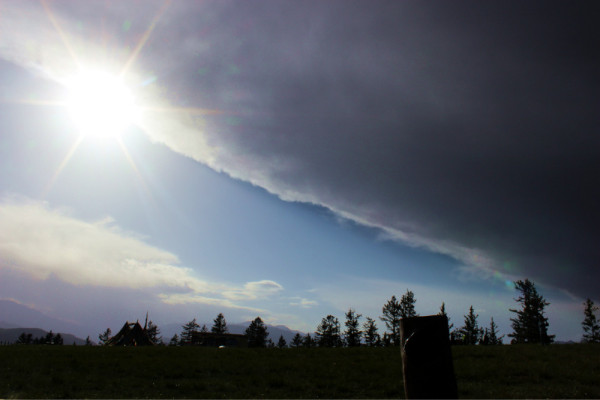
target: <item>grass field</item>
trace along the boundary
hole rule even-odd
[[[124,348],[57,346],[2,346],[0,350],[0,397],[7,398],[305,398],[404,398],[400,351],[394,348],[288,349],[222,349],[178,347]],[[452,347],[460,398],[600,398],[600,345],[555,345],[545,346]]]

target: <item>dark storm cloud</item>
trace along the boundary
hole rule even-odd
[[[598,32],[592,23],[598,15],[595,3],[499,2],[283,2],[220,3],[204,6],[195,13],[181,7],[173,11],[170,24],[178,20],[177,36],[187,45],[179,48],[182,63],[168,64],[187,80],[173,81],[192,103],[232,111],[238,117],[233,125],[227,116],[210,121],[205,134],[209,143],[221,149],[214,164],[235,176],[253,181],[286,198],[317,202],[363,222],[419,238],[416,242],[443,251],[446,246],[479,251],[493,261],[488,267],[561,287],[583,296],[597,296],[599,246],[597,201],[600,178],[598,119]],[[260,169],[259,175],[245,169],[248,164]],[[190,77],[195,83],[189,91]]]
[[[136,63],[154,75],[173,105],[225,109],[225,115],[208,117],[194,138],[174,131],[155,139],[233,176],[253,182],[286,199],[315,202],[365,224],[380,227],[400,239],[457,257],[462,261],[563,288],[582,296],[597,296],[600,254],[597,205],[600,179],[598,120],[598,6],[596,2],[444,1],[330,1],[174,2],[161,18]],[[114,5],[110,18],[132,18],[132,30],[142,31],[152,13],[145,7],[142,20]],[[210,155],[194,152],[193,140],[208,144]]]

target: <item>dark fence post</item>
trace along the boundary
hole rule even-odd
[[[454,399],[458,398],[449,339],[448,319],[444,316],[436,315],[432,316],[405,318],[401,320],[401,342],[404,384],[406,398],[413,399],[421,398]]]

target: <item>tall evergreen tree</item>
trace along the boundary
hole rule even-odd
[[[110,339],[112,333],[110,328],[107,328],[106,331],[105,331],[99,335],[99,345],[106,345]]]
[[[544,314],[544,308],[550,304],[537,291],[533,282],[525,278],[525,282],[520,280],[515,282],[515,288],[521,294],[515,301],[521,304],[521,310],[509,309],[510,312],[516,313],[516,317],[510,319],[512,323],[513,332],[507,335],[513,338],[513,342],[518,343],[535,343],[548,344],[553,342],[555,335],[548,335],[548,321]]]
[[[222,313],[219,313],[217,317],[214,321],[214,323],[211,329],[211,332],[217,334],[223,334],[228,332],[226,321]]]
[[[450,323],[450,318],[446,312],[445,308],[445,304],[443,301],[442,304],[440,308],[440,313],[439,311],[438,315],[443,316],[445,316],[448,322],[448,328],[449,332],[453,330],[452,329],[454,325]]]
[[[264,323],[260,317],[256,317],[249,325],[245,332],[248,342],[248,347],[266,347],[268,334],[267,329]]]
[[[194,317],[193,321],[189,321],[189,322],[182,326],[182,331],[180,337],[180,344],[185,346],[186,345],[191,345],[194,334],[198,332],[199,325]]]
[[[88,335],[85,341],[85,346],[92,346],[92,344],[91,340],[89,336]]]
[[[168,345],[171,346],[178,346],[180,343],[180,339],[178,335],[176,334],[174,334],[172,338],[170,340]]]
[[[349,347],[353,347],[360,346],[362,333],[360,329],[359,320],[362,315],[356,313],[354,309],[349,309],[349,311],[345,314],[346,318],[345,327],[346,325],[346,330],[344,333],[346,345]]]
[[[51,344],[58,345],[62,345],[64,344],[64,340],[61,334],[59,333],[58,333],[54,336],[53,343]]]
[[[308,334],[303,338],[302,346],[305,347],[313,347],[315,346],[315,342],[313,338],[311,337],[310,333],[306,333]]]
[[[371,347],[379,346],[380,342],[380,337],[375,321],[371,317],[367,317],[365,324],[363,326],[365,343]]]
[[[291,344],[292,347],[297,347],[295,348],[302,346],[303,339],[300,333],[296,333],[293,338]]]
[[[586,302],[584,302],[584,319],[582,325],[584,332],[583,337],[583,341],[587,343],[600,343],[600,324],[599,324],[595,314],[599,309],[594,303],[591,299],[587,298]]]
[[[495,323],[492,316],[490,323],[490,328],[485,328],[484,334],[480,344],[489,345],[498,345],[502,344],[502,340],[504,335],[498,337],[498,327]]]
[[[414,293],[408,289],[407,292],[401,297],[399,309],[400,309],[401,318],[406,318],[418,316],[415,310],[415,305],[416,301],[414,297]]]
[[[24,345],[32,344],[33,342],[33,338],[31,333],[28,334],[24,332],[22,332],[19,336],[16,343],[19,344],[26,344]]]
[[[397,300],[395,296],[392,296],[390,300],[384,305],[382,311],[383,315],[380,319],[385,322],[387,329],[391,331],[391,339],[395,345],[400,345],[400,321],[402,317],[401,308],[401,303]]]
[[[278,340],[277,347],[279,348],[283,348],[287,347],[287,343],[283,335],[280,335],[280,338]]]
[[[327,317],[323,318],[321,322],[317,328],[316,335],[316,340],[317,344],[321,347],[341,347],[342,343],[340,336],[340,325],[338,319],[332,315],[328,315]]]
[[[147,334],[149,338],[153,344],[157,344],[162,343],[162,338],[160,335],[160,330],[157,325],[156,325],[151,321],[149,321],[146,330]]]
[[[473,306],[470,305],[469,314],[465,315],[464,320],[464,325],[460,330],[463,337],[463,343],[469,345],[473,345],[478,343],[482,335],[482,331],[479,327],[477,322],[478,314],[475,314],[474,311]]]

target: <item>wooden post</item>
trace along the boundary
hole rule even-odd
[[[448,319],[444,316],[437,315],[432,316],[405,318],[401,320],[401,344],[404,384],[406,398],[411,399],[424,398],[447,399],[454,399],[458,397],[449,338]]]

